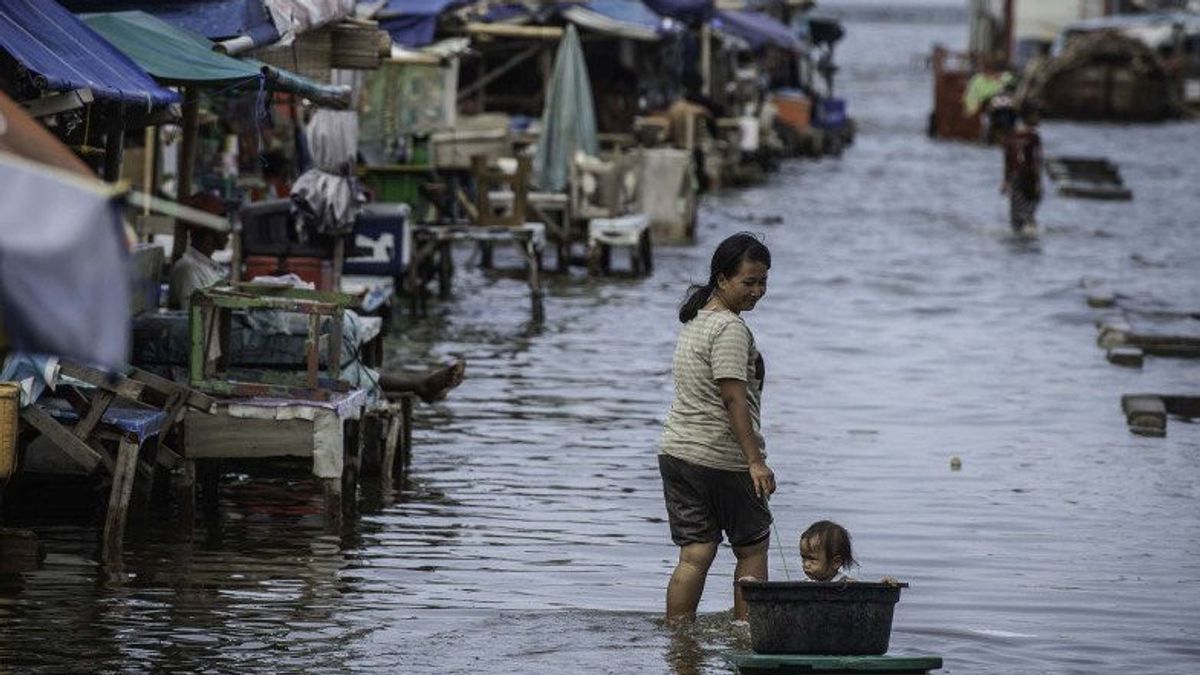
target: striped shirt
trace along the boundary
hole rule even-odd
[[[678,339],[673,361],[675,395],[665,423],[659,452],[702,466],[723,470],[746,471],[748,466],[731,427],[729,416],[722,401],[718,379],[734,379],[746,382],[750,415],[754,432],[762,449],[765,445],[760,429],[760,411],[762,376],[759,367],[761,359],[749,328],[738,315],[727,311],[700,310],[696,317],[684,325]]]

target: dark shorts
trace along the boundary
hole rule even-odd
[[[741,547],[759,543],[769,536],[772,517],[765,499],[757,497],[749,472],[720,470],[696,465],[668,455],[659,454],[658,459],[673,542],[679,546],[698,543],[721,542],[723,531],[732,546]]]

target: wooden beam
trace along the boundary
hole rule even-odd
[[[462,101],[477,92],[482,92],[487,85],[522,63],[526,59],[540,53],[540,46],[535,45],[519,52],[498,68],[483,75],[469,86],[460,90],[457,96],[458,100]]]
[[[115,394],[110,391],[102,389],[95,391],[89,403],[89,408],[86,414],[71,430],[73,435],[80,440],[86,442],[92,431],[101,420],[103,414],[115,398]]]
[[[179,201],[184,201],[191,196],[196,144],[198,131],[198,120],[199,94],[196,86],[184,87],[183,114],[181,124],[182,131],[176,175],[176,196]],[[186,249],[187,230],[182,223],[176,222],[171,258],[172,262],[178,260]]]
[[[508,38],[525,39],[560,40],[565,30],[561,27],[549,26],[532,26],[497,23],[481,23],[473,22],[466,25],[465,30],[468,35]]]
[[[145,384],[131,380],[120,374],[104,372],[72,361],[63,360],[60,364],[60,372],[64,375],[112,392],[123,398],[138,402],[145,388]]]
[[[225,218],[175,202],[155,197],[149,194],[137,191],[131,191],[125,196],[128,203],[136,207],[141,207],[146,211],[155,211],[185,222],[221,232],[228,232],[232,229],[229,221]]]
[[[74,436],[56,420],[37,405],[29,405],[20,412],[20,417],[62,449],[88,472],[93,471],[98,464],[102,463],[103,456],[87,444]]]
[[[102,558],[106,561],[113,561],[119,559],[121,554],[128,508],[134,482],[136,479],[139,444],[129,437],[120,442],[116,467],[113,476],[105,522],[102,545]]]

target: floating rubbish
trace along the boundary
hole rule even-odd
[[[957,456],[953,456],[950,460],[950,467],[951,471],[960,471],[962,467],[962,460]]]

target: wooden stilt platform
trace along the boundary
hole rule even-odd
[[[1100,157],[1047,157],[1045,163],[1049,177],[1056,184],[1058,193],[1065,196],[1107,200],[1132,200],[1132,191],[1125,186],[1118,167],[1107,159]]]
[[[1124,394],[1121,399],[1122,410],[1125,415],[1130,432],[1139,435],[1151,437],[1165,437],[1168,414],[1190,419],[1200,418],[1200,396],[1181,395],[1147,394]]]
[[[943,658],[935,656],[839,656],[764,654],[741,652],[732,652],[724,655],[726,660],[744,675],[764,674],[781,675],[792,673],[809,675],[828,674],[848,675],[860,673],[883,674],[922,674],[943,668]]]

